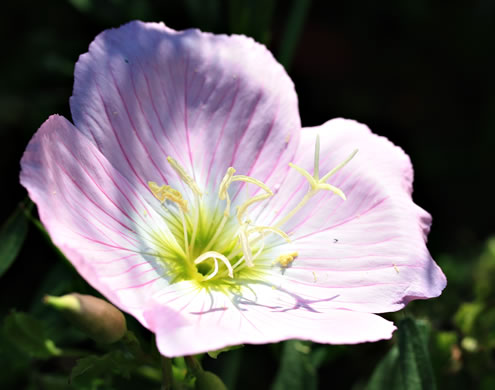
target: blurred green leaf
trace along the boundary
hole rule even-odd
[[[230,29],[232,33],[245,34],[266,45],[268,45],[271,39],[271,24],[276,1],[274,0],[231,0],[229,3],[229,17]]]
[[[68,0],[69,3],[75,8],[79,11],[83,13],[86,13],[90,11],[92,7],[92,1],[90,0]]]
[[[475,283],[474,287],[478,301],[487,301],[495,298],[495,238],[492,237],[487,241],[484,249],[481,255],[475,271]]]
[[[189,16],[196,26],[202,29],[210,31],[215,31],[218,24],[222,16],[221,12],[222,8],[220,0],[211,0],[207,1],[201,0],[185,0],[184,5],[187,11]]]
[[[438,331],[433,336],[433,341],[432,360],[435,367],[439,367],[445,370],[450,369],[453,363],[452,356],[452,348],[458,343],[457,333],[452,331]]]
[[[43,359],[61,355],[61,350],[57,348],[52,340],[47,337],[43,323],[34,317],[26,313],[18,312],[13,312],[6,317],[3,328],[6,338],[18,348],[30,356],[36,358]]]
[[[280,366],[273,384],[270,390],[315,390],[318,388],[317,375],[317,368],[311,363],[311,344],[309,343],[297,340],[290,340],[283,343],[282,356]]]
[[[479,316],[484,310],[484,305],[481,303],[473,302],[471,303],[463,303],[459,308],[454,317],[454,322],[464,334],[471,334],[474,328],[476,322]]]
[[[128,379],[132,370],[136,367],[136,363],[132,355],[128,355],[118,349],[101,356],[92,355],[78,360],[75,366],[72,370],[70,378],[70,382],[78,387],[96,389],[101,385],[111,383],[112,375],[118,375]]]
[[[396,389],[403,389],[403,382],[399,365],[399,350],[396,344],[385,356],[376,367],[366,389],[369,390]]]
[[[27,235],[28,227],[28,222],[20,205],[3,225],[0,229],[0,277],[4,274],[13,263],[19,253]]]
[[[435,380],[431,364],[427,345],[428,335],[428,329],[425,324],[410,318],[405,318],[399,322],[398,326],[399,366],[403,380],[403,388],[406,390],[432,390],[436,389]]]

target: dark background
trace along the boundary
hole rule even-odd
[[[419,305],[419,312],[429,314],[438,329],[455,330],[454,312],[461,300],[475,299],[469,285],[477,282],[471,276],[485,241],[495,232],[494,181],[495,153],[495,2],[489,0],[444,2],[420,0],[367,2],[363,1],[301,1],[300,13],[308,3],[306,16],[299,35],[295,24],[290,24],[293,1],[202,1],[118,0],[56,0],[36,1],[3,1],[0,22],[1,58],[0,63],[0,151],[1,183],[0,224],[27,195],[18,182],[19,160],[31,136],[50,114],[59,113],[70,119],[69,102],[72,87],[74,64],[95,36],[104,29],[118,26],[130,20],[161,21],[175,29],[194,27],[219,33],[245,33],[265,43],[280,59],[290,32],[295,33],[297,44],[292,60],[285,63],[298,91],[303,126],[314,126],[339,116],[355,119],[367,124],[373,131],[390,139],[410,155],[415,169],[414,200],[433,215],[433,224],[429,239],[430,250],[447,274],[451,282],[442,298]],[[43,291],[44,276],[60,262],[39,232],[32,228],[18,260],[0,281],[0,316],[12,309],[28,310]],[[348,388],[368,375],[388,346],[380,342],[376,345],[335,348],[337,358],[321,374],[322,388],[332,378],[332,388]],[[277,365],[273,353],[265,356],[262,347],[247,347],[244,365],[252,358],[260,378],[271,378]],[[478,384],[474,372],[442,373],[460,386]],[[355,357],[367,355],[371,360],[361,360],[356,368]],[[223,364],[219,358],[212,366]],[[248,384],[250,375],[244,374]]]

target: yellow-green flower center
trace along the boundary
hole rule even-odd
[[[167,185],[161,186],[154,182],[149,182],[149,188],[165,210],[164,216],[167,226],[167,232],[156,232],[156,241],[160,243],[158,257],[164,263],[168,278],[172,283],[184,280],[196,281],[199,285],[230,284],[234,279],[245,278],[260,278],[267,269],[267,257],[265,241],[269,235],[276,235],[283,243],[291,241],[289,236],[282,230],[283,226],[307,204],[315,194],[321,190],[330,190],[345,200],[345,194],[338,188],[326,183],[329,178],[351,160],[357,151],[353,152],[348,158],[320,179],[319,174],[319,154],[320,142],[316,137],[314,173],[310,175],[305,169],[291,163],[289,165],[305,177],[309,183],[309,189],[299,203],[288,213],[271,226],[256,225],[249,217],[249,208],[256,203],[265,201],[274,195],[270,188],[262,182],[252,177],[241,175],[235,175],[236,169],[229,167],[217,190],[214,203],[210,199],[206,200],[199,186],[173,158],[167,157],[168,162],[185,185],[186,190],[191,191],[193,201],[189,204],[180,191]],[[233,211],[228,189],[233,182],[241,182],[259,187],[261,193],[247,199]],[[297,258],[298,253],[292,249],[279,253],[268,260],[270,266],[288,267]]]

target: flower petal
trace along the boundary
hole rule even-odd
[[[229,166],[234,166],[239,173],[252,175],[271,183],[280,179],[272,176],[276,167],[285,169],[296,148],[300,125],[296,95],[293,84],[282,67],[265,47],[244,36],[213,35],[196,30],[174,31],[161,24],[132,22],[119,28],[105,31],[94,40],[87,53],[81,56],[76,66],[74,92],[70,103],[75,126],[93,140],[107,158],[128,179],[139,182],[147,189],[147,180],[161,183],[174,182],[177,177],[166,161],[168,154],[176,159],[205,190],[217,190],[219,182]]]
[[[120,308],[130,312],[140,318],[140,308],[152,292],[168,284],[161,268],[149,254],[157,251],[160,244],[155,237],[167,229],[162,218],[119,172],[109,163],[88,139],[63,117],[54,115],[45,122],[31,140],[22,158],[21,182],[27,189],[32,200],[37,204],[40,217],[55,244],[59,247],[85,279]]]
[[[352,344],[390,338],[396,326],[376,315],[345,310],[329,310],[325,312],[319,312],[311,308],[311,303],[301,301],[295,296],[262,284],[251,284],[236,293],[232,291],[199,290],[186,281],[168,287],[165,291],[155,296],[155,305],[143,314],[151,330],[155,332],[158,348],[163,355],[171,357],[195,354],[219,349],[229,346],[247,343],[252,344],[262,344],[291,339],[299,339],[332,344]]]
[[[320,177],[342,162],[355,149],[359,149],[358,155],[330,179],[329,183],[343,190],[347,197],[346,202],[331,192],[323,191],[317,195],[293,218],[282,227],[291,237],[298,256],[288,269],[278,271],[284,276],[274,278],[274,283],[301,296],[336,296],[329,306],[367,312],[383,312],[399,310],[412,299],[422,299],[438,296],[446,285],[445,277],[428,252],[425,243],[431,220],[430,215],[413,203],[411,195],[413,173],[410,161],[405,153],[386,139],[372,134],[366,126],[350,120],[337,119],[328,122],[322,126],[303,130],[299,150],[294,163],[312,172],[313,166],[313,149],[317,133],[321,138]],[[296,206],[307,191],[308,181],[294,170],[287,177],[279,192],[260,219],[269,225]]]

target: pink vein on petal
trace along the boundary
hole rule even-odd
[[[149,280],[149,281],[136,285],[128,286],[119,288],[114,291],[119,291],[131,289],[140,288],[153,283],[162,278],[163,277],[159,276],[157,278]]]
[[[112,77],[112,80],[122,103],[130,124],[136,136],[136,137],[146,153],[147,156],[161,177],[164,182],[167,182],[165,177],[163,173],[154,160],[145,144],[142,140],[137,130],[131,115],[122,94],[117,82],[116,82],[114,74],[110,67],[110,73]],[[139,98],[136,96],[139,105],[141,104]]]
[[[208,170],[206,182],[208,184],[213,164],[216,157],[217,151],[224,134],[225,128],[229,120],[236,102],[239,91],[239,82],[237,79],[236,85],[236,89],[234,95],[232,99],[232,102],[223,124],[221,131],[216,143],[214,151],[211,158]]]
[[[184,122],[186,134],[186,138],[189,157],[189,160],[191,165],[192,175],[195,180],[196,178],[196,174],[194,168],[192,152],[190,142],[190,137],[188,125],[188,104],[187,100],[188,84],[188,79],[189,57],[187,57],[185,61],[184,80]]]
[[[360,215],[355,215],[344,220],[338,223],[320,230],[315,231],[299,237],[293,239],[293,241],[298,240],[317,234],[334,229],[335,228],[346,224],[365,215],[385,202],[388,198],[389,197],[387,197],[380,200],[373,205],[368,209],[362,213],[358,214]]]
[[[105,102],[101,93],[99,85],[95,79],[95,83],[98,93],[100,99],[104,108],[105,113],[107,117],[108,122],[116,139],[122,153],[131,170],[135,175],[136,177],[146,189],[148,191],[151,193],[151,191],[140,176],[138,174],[133,166],[130,161],[119,137],[115,129],[111,120],[108,112],[108,108]]]
[[[269,128],[266,136],[263,141],[262,145],[261,145],[253,163],[250,168],[249,173],[248,171],[247,176],[251,176],[252,172],[254,169],[265,146],[267,141],[269,138],[275,126],[275,123],[277,119],[279,111],[279,104],[277,104],[277,109],[274,116]],[[241,182],[236,193],[232,198],[233,203],[244,186],[246,182]]]
[[[230,164],[231,167],[233,167],[237,156],[238,149],[248,130],[256,112],[259,102],[260,102],[263,95],[262,92],[259,92],[252,112],[250,115],[248,122],[245,128],[243,129],[242,134],[238,139],[235,146]]]

